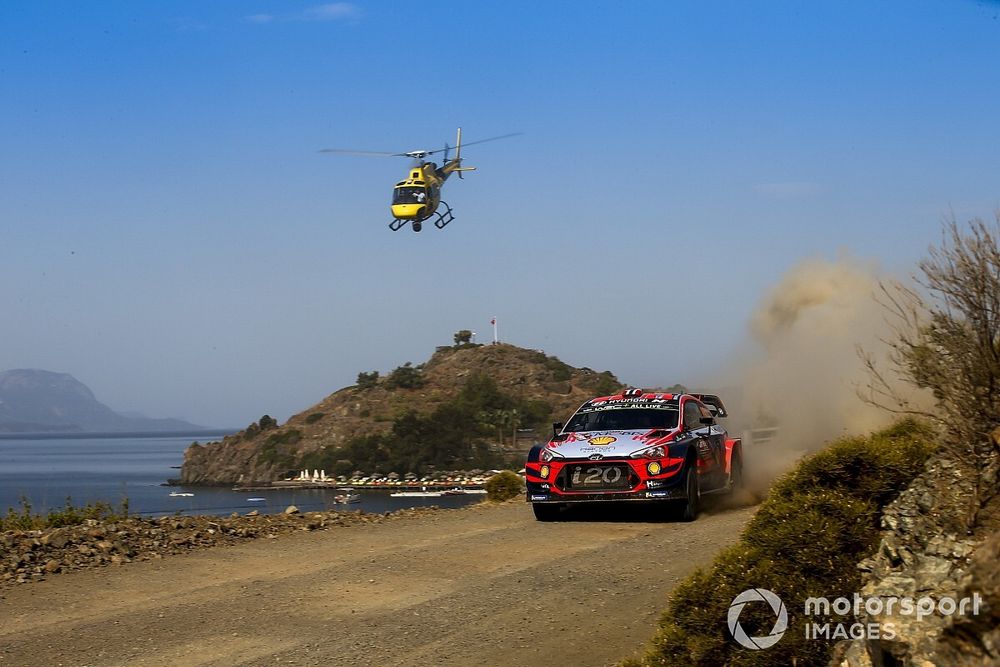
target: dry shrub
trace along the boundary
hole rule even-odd
[[[977,218],[964,227],[953,220],[946,225],[941,245],[930,248],[928,257],[920,262],[916,290],[897,283],[882,286],[882,301],[892,321],[892,333],[886,341],[890,349],[889,363],[883,366],[866,353],[865,360],[871,375],[864,397],[871,403],[900,414],[917,414],[936,420],[950,434],[945,445],[959,456],[990,453],[992,447],[986,435],[1000,425],[1000,243],[1000,214],[999,210],[992,224]],[[914,405],[898,391],[899,380],[918,388],[931,390],[936,408],[929,412]]]

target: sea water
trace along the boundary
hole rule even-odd
[[[164,486],[168,479],[179,477],[184,449],[199,437],[190,435],[148,436],[107,434],[96,437],[75,435],[71,437],[32,436],[28,438],[0,437],[0,513],[5,513],[8,507],[20,508],[22,499],[30,503],[33,512],[39,513],[64,506],[68,497],[77,506],[99,501],[117,505],[127,497],[130,512],[150,516],[174,514],[205,514],[220,515],[257,509],[262,513],[281,512],[291,504],[304,511],[335,509],[352,511],[381,512],[420,506],[460,507],[483,499],[479,495],[426,498],[392,498],[387,491],[358,490],[362,502],[348,505],[336,505],[333,497],[341,493],[335,489],[289,489],[234,492],[230,487]],[[171,492],[193,493],[193,496],[169,496]],[[251,502],[248,498],[261,498],[265,500]]]

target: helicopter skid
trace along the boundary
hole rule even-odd
[[[444,213],[436,212],[437,218],[434,222],[435,227],[442,229],[454,219],[451,207],[445,202],[441,200],[440,205],[445,207],[446,211]]]
[[[443,213],[435,211],[436,218],[433,223],[438,229],[442,229],[455,219],[451,207],[445,202],[441,200],[440,205],[446,209]],[[389,224],[391,231],[398,231],[408,223],[411,223],[414,232],[420,232],[422,229],[422,224],[424,220],[395,218]]]

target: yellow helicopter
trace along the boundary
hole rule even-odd
[[[391,208],[393,219],[389,224],[390,229],[397,231],[409,222],[414,232],[422,231],[423,222],[433,216],[438,216],[434,221],[435,228],[442,229],[454,219],[451,207],[441,199],[441,188],[451,173],[458,173],[460,179],[463,172],[476,170],[476,167],[461,167],[462,130],[458,127],[454,158],[449,159],[448,154],[452,148],[446,143],[444,148],[431,151],[419,150],[397,153],[340,149],[324,149],[319,152],[369,156],[408,157],[418,161],[412,165],[406,178],[394,186]],[[515,136],[522,133],[514,133],[466,143],[467,146]],[[439,167],[433,162],[424,161],[426,157],[443,152],[443,164]],[[443,213],[438,211],[439,205],[445,208]]]

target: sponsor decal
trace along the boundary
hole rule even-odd
[[[601,436],[593,437],[588,440],[589,444],[595,446],[606,446],[611,444],[617,441],[616,437],[607,435],[609,436]]]
[[[547,500],[549,496],[545,495],[531,495],[531,500]]]

